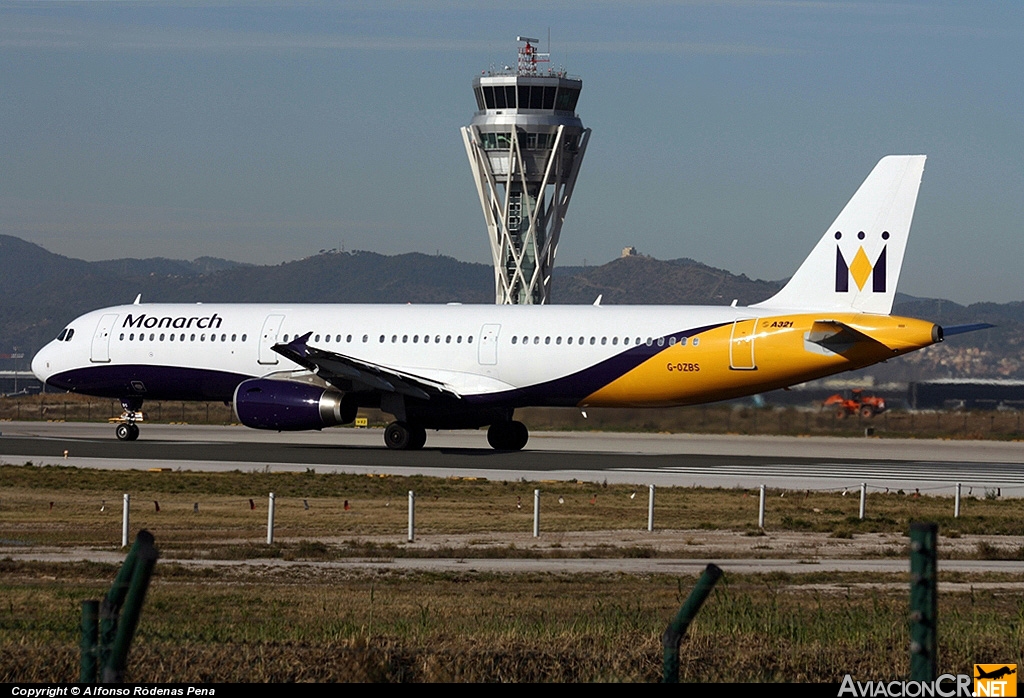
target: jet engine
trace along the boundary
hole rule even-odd
[[[297,381],[264,379],[250,379],[239,384],[235,390],[233,404],[235,414],[240,422],[247,427],[283,431],[310,430],[350,423],[355,419],[358,407],[355,401],[339,391]]]

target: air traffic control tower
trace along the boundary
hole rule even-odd
[[[583,126],[575,111],[583,80],[541,66],[549,63],[549,54],[537,52],[537,40],[519,36],[517,68],[486,72],[472,82],[478,108],[470,124],[461,130],[488,230],[495,272],[496,304],[545,304],[549,302],[553,267],[560,233],[591,132]]]

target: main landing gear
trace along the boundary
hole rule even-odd
[[[508,421],[506,422],[496,422],[489,427],[487,434],[488,443],[496,450],[505,451],[518,451],[523,449],[528,441],[529,435],[528,429],[521,421]]]
[[[121,401],[123,412],[119,419],[115,432],[117,439],[123,441],[133,441],[138,439],[140,430],[136,423],[138,421],[142,421],[144,417],[141,411],[142,405],[142,400],[137,398],[123,398]]]
[[[419,426],[400,421],[396,421],[388,425],[384,433],[385,444],[389,449],[398,450],[420,450],[426,443],[426,430]]]
[[[516,421],[504,421],[492,424],[489,428],[487,434],[488,441],[492,448],[502,451],[518,451],[524,448],[529,438],[528,428],[523,423]],[[384,433],[385,444],[389,449],[398,450],[420,450],[426,443],[426,433],[425,428],[400,421],[396,421],[388,425]]]

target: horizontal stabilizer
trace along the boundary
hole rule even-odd
[[[882,342],[841,322],[833,320],[817,320],[812,326],[806,337],[807,341],[822,347],[836,354],[842,354],[848,351],[855,345],[859,343],[871,344],[879,346],[885,346]]]
[[[968,324],[949,326],[942,326],[942,332],[944,337],[954,336],[954,335],[972,332],[995,327],[995,325],[988,323],[976,323],[972,324]]]

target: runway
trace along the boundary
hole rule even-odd
[[[1024,496],[1024,443],[988,441],[942,441],[868,438],[631,434],[562,432],[533,433],[526,450],[514,454],[489,449],[483,432],[431,432],[423,451],[390,451],[383,447],[381,430],[339,428],[316,432],[281,433],[256,431],[237,426],[143,425],[140,441],[116,442],[111,425],[78,423],[4,422],[0,424],[0,461],[5,462],[125,469],[165,468],[197,470],[304,470],[311,467],[319,472],[418,474],[443,477],[481,477],[496,480],[571,480],[680,486],[806,489],[853,489],[865,482],[870,489],[919,489],[922,493],[951,494],[960,482],[965,495],[997,491],[1002,496]]]

